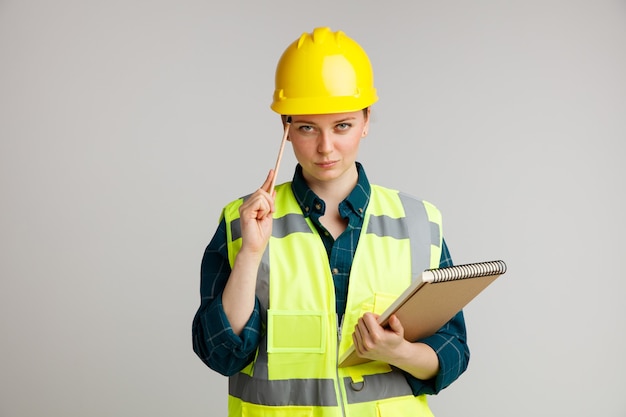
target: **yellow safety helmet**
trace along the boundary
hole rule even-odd
[[[340,31],[333,32],[327,27],[318,27],[311,33],[303,33],[300,38],[289,45],[282,55],[277,65],[275,79],[275,89],[271,108],[276,112],[283,115],[324,114],[349,112],[361,110],[375,103],[378,99],[373,83],[373,72],[369,58],[360,45]]]

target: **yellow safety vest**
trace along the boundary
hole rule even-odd
[[[325,247],[310,219],[304,217],[291,189],[290,182],[277,186],[272,236],[259,268],[256,293],[261,305],[261,316],[265,331],[253,362],[229,380],[229,416],[298,417],[337,417],[341,416],[372,417],[432,416],[425,395],[415,397],[403,373],[385,363],[376,361],[345,368],[337,368],[338,357],[352,344],[351,334],[359,317],[366,311],[380,313],[425,269],[438,267],[441,254],[442,237],[440,212],[432,205],[393,190],[373,185],[350,275],[346,311],[341,325],[337,321],[333,280]],[[238,210],[244,199],[240,199],[226,206],[223,214],[226,222],[229,259],[231,267],[241,246],[241,233]]]

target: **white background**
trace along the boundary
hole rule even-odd
[[[380,100],[374,107],[371,128],[359,157],[372,181],[433,201],[444,212],[444,232],[456,264],[504,258],[510,269],[465,310],[472,356],[469,369],[457,382],[430,401],[436,416],[626,416],[623,375],[626,371],[625,255],[624,144],[626,137],[626,4],[622,1],[357,1],[273,2],[132,0],[88,1],[0,0],[0,416],[225,416],[227,379],[206,368],[191,350],[191,321],[199,302],[199,265],[204,248],[214,232],[222,205],[259,187],[274,162],[282,134],[279,118],[270,109],[275,65],[284,48],[301,34],[321,25],[343,30],[365,47],[373,63]],[[288,146],[279,180],[290,180],[294,161]]]

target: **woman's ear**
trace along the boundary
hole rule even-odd
[[[370,116],[371,112],[371,107],[368,107],[368,108],[364,110],[364,114],[365,118],[364,128],[362,133],[362,137],[363,137],[367,136],[369,127]]]

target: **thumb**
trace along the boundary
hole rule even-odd
[[[404,329],[400,321],[394,313],[389,319],[389,326],[391,330],[400,336],[404,337]]]

